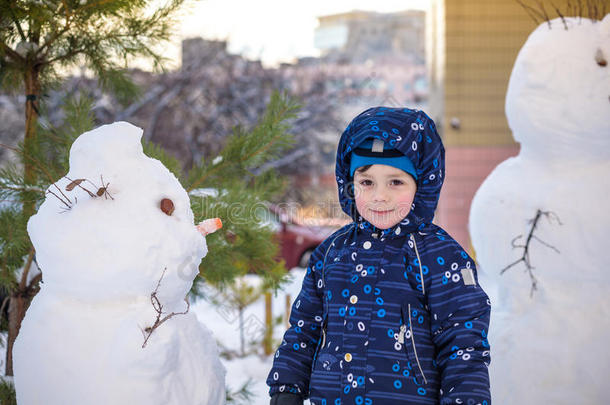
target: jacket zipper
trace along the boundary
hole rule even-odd
[[[427,380],[424,373],[419,360],[416,348],[414,339],[414,335],[412,327],[411,316],[411,306],[412,305],[408,304],[409,318],[409,327],[411,334],[411,341],[417,364],[417,365],[424,380],[424,383],[427,384]]]
[[[422,293],[425,297],[425,289],[424,280],[423,269],[420,257],[415,239],[413,235],[414,234],[410,234],[410,238],[413,242],[415,251],[417,258],[420,270],[420,274],[422,290]]]
[[[321,343],[319,347],[322,350],[326,342],[326,318],[323,322],[321,333],[322,334],[322,338]]]

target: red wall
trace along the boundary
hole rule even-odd
[[[467,250],[472,250],[468,230],[468,223],[470,206],[475,193],[485,179],[498,164],[510,157],[518,155],[519,145],[514,146],[494,146],[446,147],[446,176],[434,222],[441,226],[451,235]]]

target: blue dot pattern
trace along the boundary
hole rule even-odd
[[[432,121],[422,111],[379,107],[363,112],[351,122],[342,135],[337,154],[337,175],[340,203],[355,221],[332,234],[312,254],[300,293],[292,307],[289,328],[275,354],[274,363],[267,379],[271,395],[281,392],[297,393],[314,405],[325,404],[491,404],[488,371],[490,347],[487,338],[490,308],[489,298],[478,285],[462,281],[462,270],[471,271],[476,281],[475,263],[457,242],[442,229],[431,223],[441,189],[444,172],[444,149]],[[418,188],[413,208],[404,220],[390,229],[379,230],[359,216],[349,195],[343,188],[349,184],[349,154],[355,144],[376,134],[412,159],[418,172]]]

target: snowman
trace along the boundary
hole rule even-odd
[[[191,404],[212,405],[223,404],[225,399],[224,372],[213,336],[196,318],[185,299],[198,272],[198,266],[208,251],[204,235],[220,227],[218,220],[206,220],[196,228],[188,195],[174,175],[160,162],[145,155],[140,142],[143,130],[125,122],[119,122],[84,133],[71,146],[69,173],[48,188],[46,198],[35,215],[30,218],[27,229],[36,251],[36,261],[43,274],[43,283],[27,312],[14,347],[14,379],[18,403],[22,405],[109,404]]]
[[[608,402],[607,383],[610,371],[610,277],[608,272],[610,219],[607,202],[610,192],[610,31],[610,14],[601,21],[582,18],[560,18],[543,23],[529,37],[518,55],[510,79],[506,99],[506,115],[515,140],[522,146],[519,155],[503,162],[490,174],[475,195],[470,211],[470,231],[480,270],[481,282],[493,302],[490,331],[491,357],[490,374],[493,401],[500,404],[599,404]]]

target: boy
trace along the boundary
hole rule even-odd
[[[478,284],[474,262],[458,243],[432,221],[444,177],[444,148],[432,120],[422,111],[376,106],[355,117],[342,134],[337,150],[336,175],[342,209],[355,220],[329,237],[312,254],[301,291],[292,308],[289,327],[275,356],[273,367],[268,377],[272,405],[299,405],[309,396],[312,405],[351,404],[491,404],[487,366],[490,360],[487,338],[490,304],[486,294]]]

